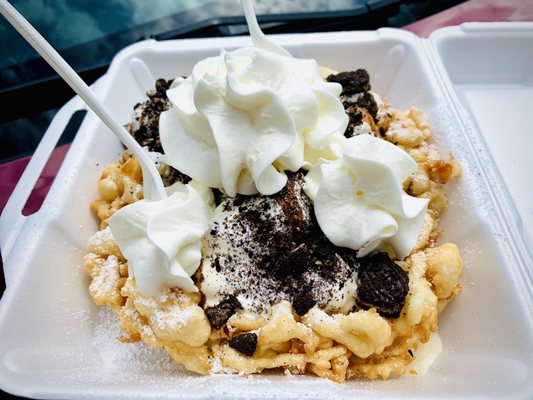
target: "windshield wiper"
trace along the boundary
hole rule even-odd
[[[225,16],[224,2],[216,2],[196,9],[149,23],[63,50],[62,54],[88,84],[92,83],[106,71],[114,55],[122,48],[137,41],[149,38],[164,40],[184,38],[225,37],[248,34],[244,16]],[[0,110],[0,123],[59,107],[75,94],[58,76],[56,76],[43,59],[37,58],[11,66],[8,71],[0,71],[0,96],[3,106]],[[359,0],[351,3],[348,10],[261,15],[258,17],[261,27],[265,33],[299,33],[329,31],[374,29],[386,25],[386,19],[397,11],[401,0]],[[36,70],[42,75],[31,78],[29,82],[10,83],[2,77],[15,76],[22,80],[35,73]],[[180,26],[168,31],[167,26]],[[91,54],[93,58],[87,58],[87,54]],[[31,103],[26,100],[32,98]]]

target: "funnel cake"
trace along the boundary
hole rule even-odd
[[[230,197],[215,189],[210,200],[215,206],[211,228],[202,240],[202,264],[192,279],[199,292],[187,293],[177,288],[168,288],[153,298],[137,290],[135,278],[128,275],[128,266],[108,227],[109,219],[119,208],[142,199],[142,176],[137,161],[126,151],[117,162],[106,167],[98,184],[100,198],[90,203],[100,220],[100,230],[90,239],[84,263],[91,280],[89,291],[96,304],[108,306],[119,315],[124,334],[118,339],[124,342],[143,341],[155,348],[165,348],[171,358],[189,370],[202,374],[217,373],[236,373],[251,374],[273,369],[295,374],[311,373],[338,382],[353,378],[384,379],[418,371],[410,367],[418,347],[426,343],[437,330],[438,316],[461,290],[458,280],[463,264],[458,248],[454,243],[435,244],[439,236],[438,219],[447,206],[443,185],[461,174],[460,164],[452,158],[444,160],[431,140],[431,129],[423,111],[414,107],[404,112],[395,109],[372,93],[368,73],[363,69],[327,75],[327,81],[342,84],[341,99],[349,120],[344,136],[372,135],[402,148],[416,161],[419,168],[402,183],[408,195],[428,200],[428,206],[416,245],[406,259],[398,260],[392,248],[360,258],[355,250],[333,245],[322,232],[314,214],[311,201],[304,192],[304,170],[287,174],[287,183],[281,191],[272,195],[238,195]],[[146,101],[136,106],[128,130],[152,155],[167,186],[177,182],[188,183],[190,178],[164,163],[158,129],[159,114],[170,106],[165,92],[173,83],[158,79],[155,91],[149,93]]]

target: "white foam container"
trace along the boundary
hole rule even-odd
[[[0,235],[7,287],[0,304],[0,387],[7,392],[38,398],[86,398],[95,399],[146,398],[250,398],[267,399],[375,397],[380,398],[533,398],[533,239],[533,175],[527,154],[533,147],[533,129],[527,118],[533,110],[533,24],[471,24],[439,30],[426,40],[401,30],[381,29],[377,31],[273,36],[296,57],[315,58],[322,65],[343,71],[363,67],[371,73],[373,88],[400,110],[415,105],[425,109],[431,118],[435,139],[445,153],[452,151],[465,168],[461,180],[448,186],[450,205],[441,221],[445,240],[459,244],[466,265],[460,280],[465,289],[439,319],[444,350],[427,375],[373,382],[351,381],[341,385],[313,377],[266,375],[249,377],[235,376],[197,376],[171,364],[163,354],[140,345],[127,345],[114,341],[119,328],[109,315],[93,304],[87,291],[88,279],[80,265],[88,237],[99,227],[87,204],[97,196],[96,183],[104,165],[117,159],[123,147],[92,113],[87,115],[40,211],[26,218],[21,215],[22,206],[70,115],[84,105],[76,97],[58,113],[5,209],[0,219]],[[134,106],[159,76],[167,78],[189,74],[196,61],[219,52],[221,48],[231,49],[251,44],[248,37],[225,39],[206,39],[163,42],[145,41],[124,49],[115,58],[107,74],[94,86],[99,96],[125,124],[129,119]]]

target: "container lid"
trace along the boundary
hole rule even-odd
[[[437,30],[430,37],[436,63],[452,101],[458,105],[459,117],[471,130],[468,137],[482,163],[481,170],[485,172],[489,184],[499,204],[503,204],[503,215],[507,222],[512,218],[518,235],[529,250],[529,255],[533,254],[533,167],[530,160],[533,149],[533,125],[529,120],[533,112],[533,23],[469,23],[456,27],[450,27]],[[489,172],[494,166],[507,188],[500,188],[497,183],[500,179],[492,179]],[[486,150],[489,155],[483,154]]]

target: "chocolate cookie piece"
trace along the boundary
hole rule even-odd
[[[328,76],[326,80],[330,82],[335,82],[340,83],[343,89],[342,94],[349,95],[364,92],[371,90],[370,79],[368,72],[364,69],[357,69],[356,71],[352,71],[342,72],[338,74],[333,74]]]
[[[293,298],[293,307],[297,315],[301,316],[305,315],[308,311],[316,305],[316,301],[314,300],[313,295],[312,288],[304,288],[296,294]]]
[[[374,119],[366,109],[357,105],[358,104],[348,102],[345,105],[347,114],[349,118],[349,122],[343,136],[348,138],[362,134],[370,134],[376,137],[381,137],[383,136],[376,124]]]
[[[230,295],[216,305],[212,307],[207,307],[204,309],[205,313],[213,328],[217,329],[221,328],[236,311],[238,309],[242,308],[241,304],[235,296]]]
[[[363,69],[359,69],[355,71],[342,72],[338,74],[328,76],[327,81],[340,83],[342,87],[341,98],[345,109],[350,119],[350,124],[348,133],[353,131],[353,127],[357,126],[362,123],[364,116],[360,114],[361,109],[366,110],[373,120],[377,121],[378,106],[373,95],[369,92],[371,89],[369,73]]]
[[[354,105],[351,105],[346,108],[346,114],[348,115],[349,121],[348,125],[344,134],[348,138],[354,136],[353,131],[356,126],[363,124],[363,114],[362,110],[358,107]]]
[[[254,333],[245,333],[240,335],[236,336],[230,340],[229,345],[232,348],[247,356],[252,357],[256,349],[257,343],[257,335]]]
[[[172,80],[158,79],[155,84],[155,91],[151,91],[147,93],[148,100],[137,104],[134,109],[133,121],[126,125],[126,128],[134,138],[142,147],[146,147],[149,151],[164,154],[160,140],[159,125],[159,120],[161,113],[171,108],[171,104],[167,97],[166,92],[170,87]],[[169,173],[163,177],[165,185],[168,186],[176,182],[187,183],[192,179],[169,165]]]
[[[169,109],[171,105],[166,95],[166,91],[170,85],[169,81],[162,79],[157,79],[155,86],[156,90],[147,93],[148,98],[145,102],[137,104],[134,108],[134,112],[133,121],[125,127],[142,147],[146,147],[151,151],[164,153],[160,142],[159,129],[159,118],[161,113]]]
[[[171,84],[172,84],[173,80],[157,79],[155,86],[156,91],[155,95],[159,97],[167,97],[165,92],[169,89]]]
[[[313,250],[309,248],[309,244],[305,243],[301,243],[281,256],[273,266],[272,271],[275,276],[279,279],[283,279],[291,276],[295,278],[299,277],[304,272],[307,270],[309,265],[311,265],[312,261]]]
[[[377,121],[378,106],[372,94],[368,92],[364,92],[363,94],[358,97],[355,104],[360,107],[366,109],[375,121]]]
[[[398,318],[405,303],[405,298],[408,293],[409,289],[408,285],[409,281],[407,273],[399,266],[391,260],[386,253],[379,253],[366,257],[360,259],[360,264],[358,276],[358,285],[356,297],[356,304],[360,307],[364,309],[376,308],[379,314],[385,317],[392,318]]]

